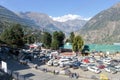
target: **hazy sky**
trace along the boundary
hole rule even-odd
[[[39,12],[49,14],[47,15],[55,17],[59,16],[62,16],[68,14],[74,14],[79,15],[85,17],[91,17],[103,10],[108,8],[120,1],[120,0],[0,0],[0,5],[1,5],[13,11],[20,12],[20,11],[24,12],[29,11]]]

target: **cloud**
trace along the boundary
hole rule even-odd
[[[55,21],[61,22],[65,22],[65,21],[78,19],[81,20],[89,20],[91,18],[86,18],[82,17],[79,15],[67,14],[69,15],[66,15],[58,17],[54,17],[50,16],[50,18],[51,18]]]

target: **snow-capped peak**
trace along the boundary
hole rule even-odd
[[[84,18],[79,15],[67,14],[69,15],[66,15],[58,17],[54,17],[50,16],[50,18],[51,18],[55,21],[61,22],[65,22],[69,20],[76,20],[74,19],[83,20],[89,20],[91,18]]]

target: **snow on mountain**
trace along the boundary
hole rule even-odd
[[[50,18],[51,18],[55,21],[61,22],[65,22],[71,20],[77,20],[75,19],[80,20],[86,20],[87,21],[91,18],[85,18],[79,15],[69,14],[66,15],[58,17],[54,17],[50,16]]]

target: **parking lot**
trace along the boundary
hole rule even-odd
[[[101,75],[103,75],[107,77],[111,80],[120,80],[120,76],[119,67],[120,64],[119,59],[116,59],[114,63],[114,61],[111,63],[111,62],[113,59],[110,57],[105,57],[101,58],[94,56],[95,57],[91,56],[84,57],[82,56],[62,56],[56,53],[56,51],[54,52],[48,54],[52,54],[54,53],[55,56],[50,56],[50,55],[43,53],[45,52],[32,53],[33,57],[32,58],[29,57],[21,59],[17,60],[16,61],[9,58],[10,59],[6,60],[8,65],[8,69],[12,70],[10,71],[18,72],[20,76],[25,76],[23,77],[28,78],[34,80],[41,80],[39,79],[46,80],[65,80],[76,80],[76,78],[80,80],[97,80],[101,78]],[[110,72],[104,69],[108,67],[111,67],[115,69],[110,69]],[[71,74],[75,74],[79,75],[79,77],[73,76],[71,78]],[[69,70],[70,72],[70,74],[68,74],[67,75],[66,70]],[[55,76],[54,71],[57,71],[58,73],[58,75],[56,75]],[[44,71],[40,69],[47,69],[47,71]],[[117,66],[118,66],[118,69],[114,68]],[[27,59],[31,58],[31,61]],[[101,66],[99,67],[98,65],[102,65],[102,68]],[[95,71],[95,69],[97,70],[99,71]],[[22,63],[21,61],[19,60],[22,60]],[[24,60],[25,63],[23,63]],[[35,67],[36,65],[37,67],[37,68]],[[80,68],[83,67],[85,68]],[[31,56],[31,53],[30,54]],[[116,61],[117,60],[117,63]],[[114,72],[116,73],[113,73]],[[48,77],[45,77],[46,76]]]
[[[70,70],[71,73],[75,73],[79,75],[79,79],[82,78],[89,80],[90,79],[100,79],[101,77],[101,75],[103,75],[111,80],[118,80],[120,79],[119,74],[120,76],[120,66],[119,68],[120,64],[119,59],[117,59],[118,63],[117,61],[117,65],[116,62],[113,62],[117,60],[113,59],[110,57],[105,57],[101,58],[97,56],[86,56],[88,57],[79,56],[71,55],[70,53],[70,56],[65,56],[57,55],[59,54],[55,51],[56,52],[50,53],[48,54],[53,54],[54,56],[51,55],[49,60],[48,57],[46,57],[46,53],[45,55],[43,51],[44,57],[43,55],[41,56],[36,56],[37,63],[36,64],[38,68],[43,68],[49,70],[53,71],[52,72],[56,70],[59,72],[59,76],[63,76],[64,75],[68,77],[69,79],[69,75],[66,75],[64,72],[66,67],[69,71]],[[42,65],[38,64],[40,62],[45,62]],[[118,69],[117,69],[114,67],[118,66]],[[36,62],[34,61],[33,61],[31,62]],[[87,71],[85,69],[86,67]],[[85,67],[83,68],[80,67]],[[48,60],[46,60],[47,58]],[[61,73],[62,71],[62,75]]]
[[[61,75],[54,75],[53,73],[49,72],[45,72],[39,69],[40,68],[44,67],[45,68],[44,66],[46,65],[39,66],[38,69],[36,69],[33,67],[34,68],[30,67],[29,67],[23,64],[22,65],[17,62],[18,61],[16,61],[10,60],[6,62],[10,62],[8,64],[8,69],[12,71],[13,72],[18,74],[16,78],[16,79],[20,77],[20,76],[24,76],[22,77],[26,79],[24,80],[79,80],[74,78],[70,79],[72,78],[69,78],[69,76]],[[79,79],[80,80],[90,80],[92,79],[80,78]],[[13,63],[14,65],[15,66],[12,65]]]
[[[89,78],[93,77],[93,76],[100,79],[102,75],[103,75],[109,79],[112,80],[119,80],[120,78],[120,61],[119,59],[115,59],[114,57],[114,59],[110,57],[103,57],[101,58],[97,56],[92,57],[94,56],[84,57],[82,56],[74,58],[74,59],[73,58],[73,57],[71,58],[73,59],[72,62],[73,62],[72,67],[70,67],[71,60],[68,61],[67,59],[70,58],[72,57],[69,57],[68,56],[63,58],[63,55],[60,59],[60,56],[59,59],[55,59],[47,62],[46,65],[44,65],[40,66],[51,70],[56,70],[60,71],[64,69],[65,67],[69,67],[68,68],[72,73],[76,73],[79,74],[80,77]],[[87,67],[88,71],[85,71],[81,69],[82,64],[83,65],[87,65],[84,67]],[[77,62],[81,62],[80,63],[80,65],[78,64],[74,66],[73,66],[75,62],[77,61],[73,61],[76,60],[76,58],[78,59]],[[61,59],[65,59],[65,61],[61,62]],[[93,70],[95,69],[99,71],[97,71]],[[87,59],[88,59],[88,61],[84,60]],[[50,63],[53,62],[52,64]],[[63,65],[61,66],[59,65]],[[63,66],[64,65],[64,68]]]

